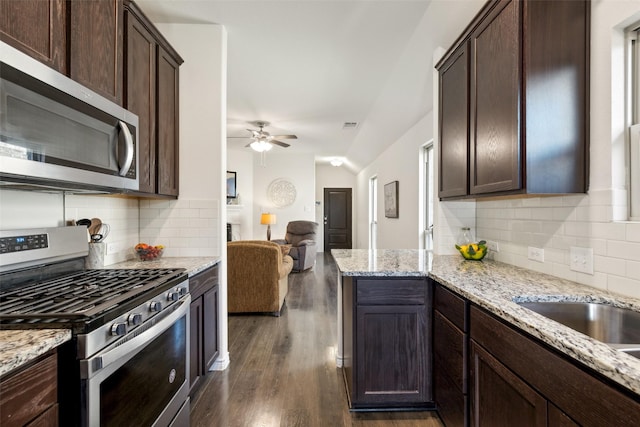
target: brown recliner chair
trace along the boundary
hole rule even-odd
[[[283,254],[281,246],[270,241],[248,240],[246,241],[235,241],[227,243],[227,279],[228,313],[268,313],[279,316],[288,291],[288,275],[291,271],[293,264],[292,257]]]
[[[299,220],[288,222],[286,232],[285,239],[272,240],[279,244],[290,244],[291,248],[289,254],[293,259],[293,272],[300,272],[312,268],[315,262],[317,251],[316,236],[318,224],[312,221]]]

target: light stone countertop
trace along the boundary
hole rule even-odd
[[[71,339],[71,331],[66,329],[48,329],[44,330],[0,330],[0,376],[35,359],[39,356]]]
[[[0,330],[0,375],[4,374],[25,364],[51,349],[56,347],[71,339],[71,331],[66,329],[50,329],[44,330],[31,329],[27,330]],[[220,257],[163,257],[158,260],[150,261],[143,261],[135,260],[123,262],[103,267],[107,269],[120,269],[185,268],[190,277],[220,262]]]
[[[191,277],[206,269],[215,265],[220,262],[220,257],[162,257],[159,259],[151,261],[130,260],[106,266],[103,268],[110,269],[150,269],[173,268],[185,268],[190,278]]]
[[[331,253],[337,264],[341,274],[345,276],[399,277],[404,276],[427,276],[429,271],[433,256],[430,251],[420,250],[395,250],[387,249],[371,250],[361,249],[332,249]]]
[[[604,303],[640,312],[640,299],[627,297],[530,270],[486,259],[481,262],[475,261],[466,261],[459,255],[452,256],[434,256],[430,276],[446,287],[544,342],[557,350],[589,367],[635,393],[640,394],[640,360],[525,308],[515,303],[529,301],[571,301]]]
[[[422,250],[335,250],[331,251],[342,276],[400,277],[429,275],[443,285],[500,318],[546,343],[560,352],[576,360],[635,393],[640,395],[640,360],[525,308],[515,303],[529,301],[573,301],[603,303],[640,312],[640,299],[627,297],[530,270],[486,259],[482,261],[467,261],[458,255],[443,256],[426,253]]]

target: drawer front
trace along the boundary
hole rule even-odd
[[[358,305],[425,305],[427,298],[427,283],[426,279],[382,279],[378,280],[368,279],[358,279],[356,282],[356,299]]]
[[[465,309],[465,303],[464,299],[458,296],[438,283],[435,287],[434,300],[434,309],[439,311],[457,327],[464,332],[468,332],[468,322],[466,322]]]
[[[219,283],[218,272],[219,268],[218,264],[189,278],[189,287],[192,299],[196,299],[203,294],[208,290],[212,288]]]

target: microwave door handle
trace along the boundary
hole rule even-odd
[[[133,138],[127,125],[123,121],[119,121],[119,126],[124,136],[126,148],[126,152],[124,158],[124,162],[120,169],[119,176],[125,176],[129,170],[133,161],[134,153],[134,143]]]

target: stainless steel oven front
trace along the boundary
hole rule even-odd
[[[88,426],[188,426],[189,422],[189,319],[191,295],[187,294],[178,301],[98,353],[80,361],[80,373],[82,392],[82,426]]]

